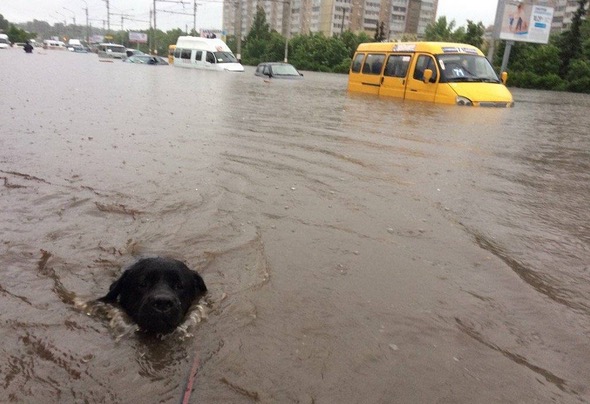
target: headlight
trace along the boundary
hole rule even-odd
[[[456,103],[457,105],[466,106],[471,106],[473,105],[472,101],[467,98],[461,96],[457,96],[456,99]]]

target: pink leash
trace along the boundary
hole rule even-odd
[[[184,404],[188,404],[190,399],[194,383],[196,379],[198,371],[199,363],[199,352],[198,348],[195,343],[195,354],[190,372],[188,376],[183,396],[181,403]]]

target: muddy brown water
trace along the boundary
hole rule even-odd
[[[15,49],[0,52],[0,284],[1,324],[0,401],[29,403],[180,402],[195,355],[199,364],[190,399],[194,403],[389,403],[590,402],[590,345],[590,96],[514,89],[514,109],[476,109],[413,103],[346,93],[346,76],[305,72],[304,81],[262,81],[248,68],[244,74],[222,74],[171,67],[99,62],[96,55],[36,50],[31,56]],[[139,257],[157,255],[177,257],[202,274],[211,292],[203,302],[208,317],[179,334],[157,341],[133,332],[122,335],[104,317],[73,304],[102,296],[122,269]]]

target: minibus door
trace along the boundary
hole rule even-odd
[[[405,97],[407,99],[430,102],[434,102],[438,83],[437,85],[439,75],[435,60],[431,55],[419,54],[414,57],[413,69],[410,70],[410,74],[407,81]],[[430,69],[433,73],[430,81],[425,83],[423,80],[423,74],[425,69]]]
[[[201,50],[193,50],[194,54],[194,63],[195,67],[200,68],[204,67],[204,63],[202,60],[203,55],[203,51]]]
[[[391,54],[388,58],[383,72],[383,76],[379,94],[381,95],[394,97],[404,99],[408,72],[412,56],[411,54]]]
[[[385,58],[385,54],[381,53],[369,53],[365,59],[360,75],[359,75],[362,87],[361,86],[362,92],[378,95],[379,94],[382,77],[382,71]]]

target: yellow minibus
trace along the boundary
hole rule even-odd
[[[418,101],[473,106],[510,107],[514,105],[512,95],[505,85],[508,74],[504,72],[500,80],[491,65],[478,48],[468,44],[437,42],[382,42],[380,43],[364,43],[359,45],[353,58],[349,72],[348,91],[366,93]]]

